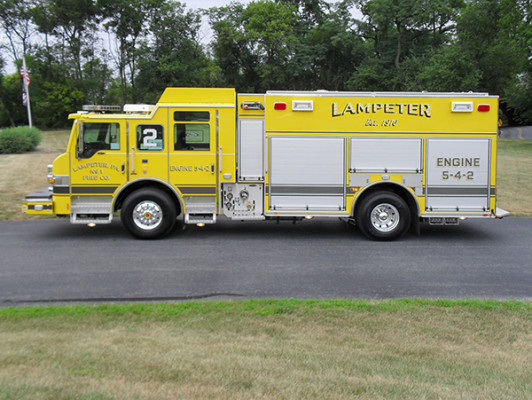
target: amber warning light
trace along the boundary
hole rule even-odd
[[[241,104],[241,108],[244,110],[264,110],[264,106],[259,102],[244,102]]]

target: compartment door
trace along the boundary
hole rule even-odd
[[[427,158],[426,211],[455,212],[485,212],[489,210],[490,191],[491,139],[487,138],[471,139],[449,138],[429,138],[427,142]]]
[[[284,137],[274,136],[270,138],[269,149],[269,174],[269,211],[295,211],[299,212],[310,211],[345,211],[346,139],[337,137]]]
[[[241,119],[239,122],[239,162],[238,175],[239,181],[264,181],[264,119]]]

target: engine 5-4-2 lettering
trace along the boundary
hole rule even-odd
[[[442,171],[442,181],[446,181],[452,178],[453,179],[460,181],[461,180],[465,180],[470,181],[474,180],[474,172],[472,171],[466,171],[464,172],[460,171],[454,172],[446,171]]]

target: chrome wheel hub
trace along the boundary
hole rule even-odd
[[[163,217],[163,213],[161,207],[157,203],[147,200],[140,203],[134,208],[133,213],[133,220],[136,225],[141,229],[146,230],[152,230],[158,227],[162,222]]]
[[[400,219],[400,215],[396,207],[388,203],[384,203],[378,205],[374,207],[371,213],[371,223],[375,229],[381,232],[388,232],[394,230],[398,226]]]

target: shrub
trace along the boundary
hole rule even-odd
[[[42,139],[42,134],[40,130],[34,127],[30,128],[27,126],[21,126],[19,127],[2,129],[0,132],[0,153],[8,154],[13,153],[22,153],[34,150],[40,143]]]

